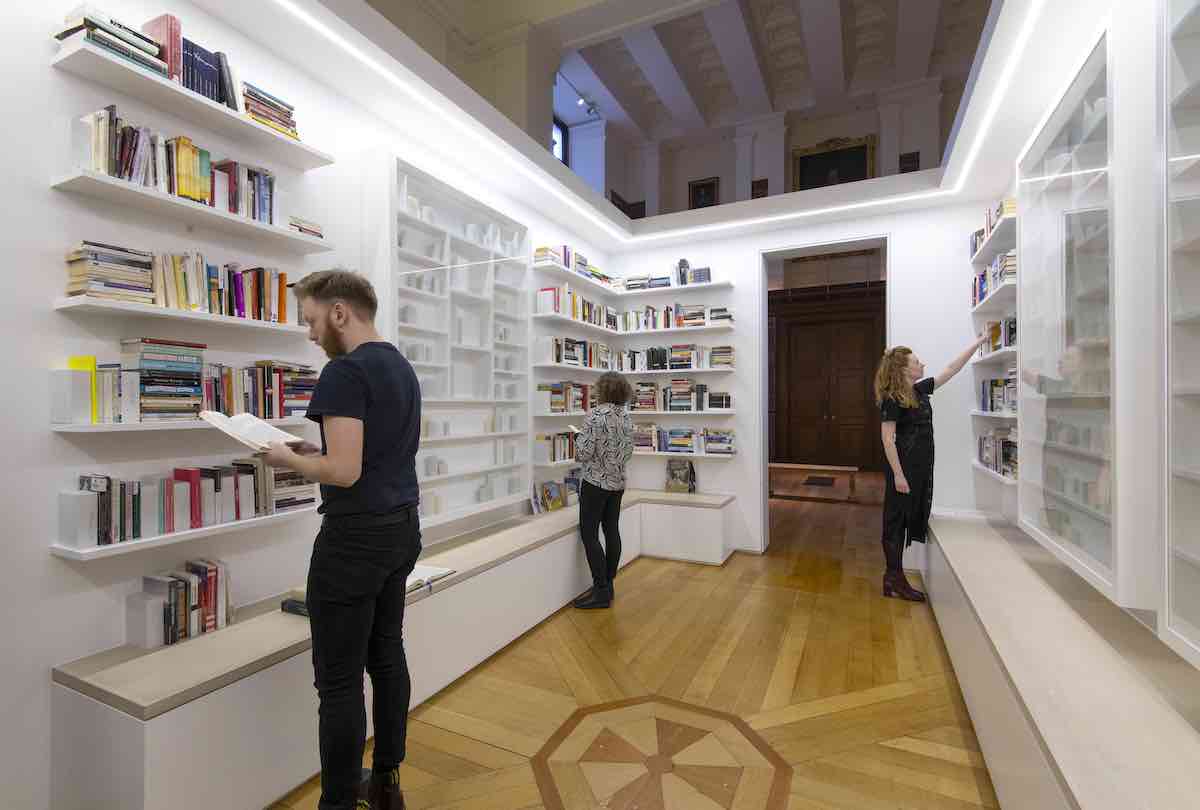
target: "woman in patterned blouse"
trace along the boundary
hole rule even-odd
[[[633,453],[632,421],[625,407],[632,398],[632,387],[619,372],[606,372],[595,385],[596,406],[587,415],[583,429],[576,437],[576,460],[582,464],[582,479],[580,489],[580,532],[594,586],[573,604],[580,609],[608,608],[614,596],[613,581],[617,573],[621,555],[621,543],[618,524],[625,485],[625,468]],[[602,525],[606,544],[601,548],[598,532]]]

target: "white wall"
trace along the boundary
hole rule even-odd
[[[661,160],[662,186],[662,213],[688,210],[689,182],[715,176],[719,177],[719,201],[723,203],[735,201],[736,163],[736,147],[731,137],[722,137],[721,139],[700,144],[672,145],[663,148]]]
[[[7,382],[3,405],[6,452],[0,479],[0,512],[5,519],[3,552],[4,587],[0,589],[0,683],[0,805],[17,810],[45,810],[50,792],[49,700],[51,667],[124,643],[124,596],[140,587],[140,576],[173,567],[193,556],[219,556],[231,564],[234,602],[246,603],[303,583],[317,520],[303,517],[276,530],[238,533],[89,564],[73,564],[50,556],[47,549],[56,533],[56,493],[85,471],[132,475],[189,463],[212,463],[244,454],[207,431],[69,438],[49,431],[47,372],[73,353],[115,357],[119,338],[148,335],[207,341],[212,349],[245,359],[279,357],[321,362],[321,355],[306,344],[153,321],[141,322],[63,316],[50,308],[66,282],[62,255],[84,238],[155,250],[201,249],[218,261],[262,262],[296,273],[343,263],[362,270],[373,243],[361,230],[358,183],[339,165],[304,175],[279,169],[280,213],[299,213],[323,223],[337,252],[302,260],[285,253],[255,252],[252,245],[50,189],[51,178],[66,169],[69,122],[114,101],[125,115],[173,134],[184,133],[216,153],[270,165],[270,158],[143,107],[123,96],[49,66],[56,48],[47,35],[77,3],[71,0],[8,6],[0,33],[0,66],[24,99],[36,99],[27,125],[0,130],[0,154],[6,155],[7,192],[0,203],[6,258],[13,273],[2,304],[0,374]],[[182,18],[185,36],[228,54],[246,80],[259,83],[296,105],[300,134],[312,145],[345,159],[368,147],[389,146],[405,159],[436,172],[465,192],[531,226],[535,241],[575,243],[599,264],[608,263],[605,254],[537,214],[535,201],[515,203],[481,177],[466,175],[399,135],[241,35],[185,3],[159,0],[108,0],[104,10],[135,25],[166,11]]]
[[[735,283],[730,299],[736,327],[730,339],[736,350],[735,416],[732,421],[740,449],[733,461],[697,461],[699,484],[704,491],[736,494],[734,533],[740,547],[759,551],[764,538],[765,444],[765,299],[767,275],[762,253],[881,236],[888,238],[888,344],[903,343],[914,346],[934,373],[967,345],[973,334],[967,302],[970,281],[966,238],[982,219],[983,205],[970,204],[944,208],[770,232],[751,236],[693,242],[686,248],[647,249],[617,257],[613,270],[622,275],[673,265],[681,256],[695,265],[711,265],[714,279],[730,279]],[[933,397],[938,448],[934,508],[975,510],[975,484],[968,468],[974,453],[974,441],[968,414],[974,400],[972,381],[966,371]],[[629,485],[656,488],[662,485],[666,465],[661,457],[633,460]],[[725,343],[725,334],[704,335],[704,344]]]

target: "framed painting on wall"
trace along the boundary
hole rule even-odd
[[[717,205],[719,201],[719,177],[711,177],[699,180],[689,181],[689,210]]]
[[[872,134],[859,138],[835,138],[811,146],[793,150],[793,192],[868,179],[876,176],[875,160],[876,136]]]

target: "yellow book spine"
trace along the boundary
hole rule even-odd
[[[68,368],[74,370],[83,370],[89,372],[90,388],[91,423],[95,424],[98,420],[98,411],[96,369],[97,364],[95,356],[87,355],[77,355],[68,358]]]

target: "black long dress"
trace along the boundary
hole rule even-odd
[[[910,488],[910,494],[898,493],[895,484],[895,477],[890,464],[885,465],[886,488],[885,492],[882,539],[890,570],[899,570],[900,557],[905,547],[914,542],[926,542],[928,523],[932,505],[934,458],[935,450],[930,396],[935,386],[935,378],[925,378],[913,385],[917,407],[906,408],[890,397],[880,403],[881,421],[894,421],[896,425],[896,446],[900,464]]]

